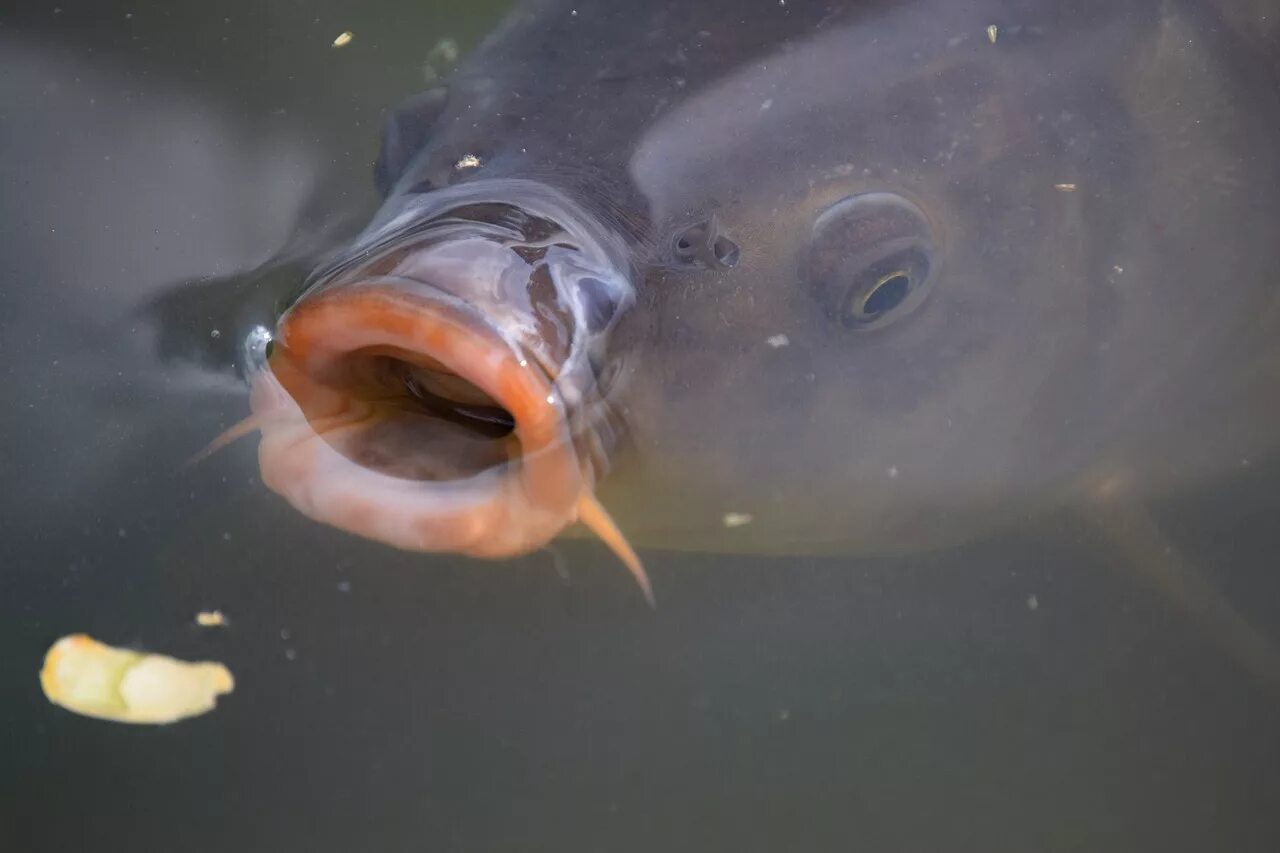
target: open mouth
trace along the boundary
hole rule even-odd
[[[536,550],[577,520],[587,524],[620,556],[651,600],[648,582],[637,558],[593,496],[592,472],[576,444],[572,413],[546,367],[463,302],[416,283],[410,289],[391,280],[365,281],[319,292],[301,301],[282,318],[265,368],[253,378],[251,427],[262,430],[259,463],[264,483],[312,519],[407,550],[452,551],[478,557],[508,557]]]
[[[363,283],[323,292],[301,302],[283,318],[261,383],[277,383],[293,406],[270,394],[267,409],[296,408],[284,429],[264,421],[260,461],[265,482],[312,518],[407,549],[459,551],[480,556],[505,556],[532,550],[574,519],[576,502],[587,485],[570,428],[569,414],[544,369],[457,300],[381,283]]]
[[[639,560],[593,492],[617,432],[593,356],[602,353],[615,318],[634,302],[634,289],[623,268],[624,249],[571,201],[538,182],[508,179],[407,201],[342,257],[312,274],[305,291],[277,322],[266,353],[249,350],[252,415],[214,440],[198,459],[255,430],[260,431],[259,465],[263,483],[310,519],[402,549],[502,558],[536,551],[573,523],[582,523],[602,539],[629,569],[652,604],[652,591]]]
[[[319,433],[332,447],[357,464],[401,479],[438,482],[458,481],[502,467],[520,458],[520,444],[515,435],[515,417],[483,390],[427,354],[416,355],[372,349],[347,354],[349,376],[344,390],[352,396],[352,411],[362,408],[366,414],[359,429],[335,430]]]

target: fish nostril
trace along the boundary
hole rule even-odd
[[[727,270],[737,265],[740,259],[741,251],[739,246],[721,232],[717,218],[713,215],[708,220],[690,225],[678,234],[673,242],[673,257],[678,264],[689,266],[700,266],[711,269]]]
[[[725,237],[718,237],[715,241],[713,248],[716,259],[720,266],[727,269],[736,266],[740,258],[740,249],[737,244]]]

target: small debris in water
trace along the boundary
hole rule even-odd
[[[987,36],[990,43],[995,44],[997,40],[999,31],[998,26],[994,24],[990,24],[986,29]]]
[[[1038,597],[1034,594],[1030,594],[1026,600],[1026,605],[1029,610],[1033,611],[1038,610],[1039,606]]]
[[[455,164],[455,169],[459,170],[480,167],[481,161],[479,157],[473,154],[468,153],[461,157]]]
[[[352,588],[350,581],[343,580],[338,582],[336,585],[337,590],[342,593],[349,593]]]
[[[210,337],[215,340],[219,339],[221,337],[221,333],[219,329],[215,328],[210,331]]]
[[[731,512],[723,514],[723,525],[728,528],[736,528],[749,524],[753,521],[753,517],[750,513]]]
[[[226,666],[216,662],[188,662],[165,656],[108,646],[83,633],[62,637],[48,650],[40,677],[42,689],[49,701],[72,712],[94,718],[131,724],[168,724],[214,710],[218,696],[232,692],[235,681]]]
[[[446,75],[456,63],[460,54],[456,41],[450,38],[441,38],[426,55],[423,65],[423,76],[427,84],[433,84]]]
[[[769,337],[766,341],[771,348],[780,348],[788,346],[790,342],[788,335],[780,333]]]
[[[337,48],[345,47],[346,45],[350,44],[354,37],[354,34],[350,31],[345,31],[337,36],[332,43],[332,47]]]
[[[1053,185],[1055,189],[1062,192],[1074,192],[1078,189],[1078,185],[1075,183],[1057,183]]]
[[[225,615],[219,610],[203,611],[197,613],[195,619],[197,624],[202,627],[224,627],[228,624]]]
[[[293,649],[285,649],[285,656],[287,660],[291,661],[295,660],[297,656],[297,652]]]
[[[896,465],[891,465],[887,470],[887,475],[892,479],[896,479],[899,475],[900,471]]]
[[[778,719],[784,722],[790,719],[790,713],[789,709],[782,709],[778,715]]]

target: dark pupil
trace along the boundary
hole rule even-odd
[[[862,313],[869,317],[875,317],[898,306],[906,297],[909,291],[910,279],[907,274],[899,272],[882,279],[868,295],[862,304]]]

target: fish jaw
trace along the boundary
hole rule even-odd
[[[456,300],[431,298],[398,288],[372,284],[328,290],[296,306],[283,320],[267,367],[253,378],[252,406],[263,431],[258,458],[264,483],[308,518],[405,550],[455,552],[477,557],[502,558],[536,550],[576,520],[578,500],[592,488],[591,471],[576,447],[565,400],[537,364]],[[422,430],[424,435],[439,425],[430,414],[415,411],[410,397],[381,384],[418,367],[461,379],[510,414],[513,425],[510,435],[489,442],[493,464],[443,479],[415,478],[411,460],[393,459],[382,469],[368,462],[378,452],[379,432]]]

